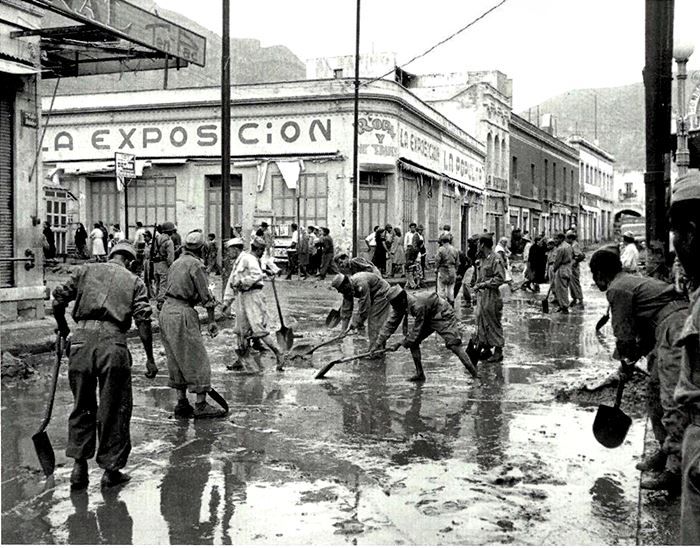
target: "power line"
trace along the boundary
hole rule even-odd
[[[456,31],[447,37],[438,42],[423,52],[415,56],[405,63],[401,67],[397,67],[380,76],[361,84],[361,86],[367,86],[388,76],[394,73],[397,68],[402,68],[427,55],[442,45],[451,40],[474,25],[507,2],[509,0],[502,0],[497,3],[467,24]]]

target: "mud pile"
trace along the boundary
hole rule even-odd
[[[618,376],[614,375],[593,386],[588,384],[558,389],[555,394],[556,400],[560,402],[572,402],[583,406],[614,405],[618,383]],[[633,377],[626,383],[621,404],[621,408],[630,415],[644,415],[646,408],[646,396],[647,376],[639,371],[635,371]]]
[[[32,376],[37,372],[35,366],[26,359],[18,358],[7,352],[2,353],[1,376],[3,380],[12,379],[24,380]]]

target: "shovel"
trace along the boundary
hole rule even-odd
[[[305,357],[310,355],[321,347],[326,346],[332,344],[341,340],[349,333],[349,329],[339,335],[333,338],[314,345],[310,343],[306,343],[299,345],[294,348],[290,358],[301,357]]]
[[[610,306],[608,306],[607,312],[599,319],[595,327],[596,332],[600,331],[607,323],[609,321],[610,317]]]
[[[620,380],[618,385],[615,403],[613,407],[605,405],[599,405],[593,425],[593,432],[596,439],[603,446],[609,448],[616,448],[622,444],[626,436],[632,421],[619,407],[621,402],[625,382]]]
[[[278,313],[281,325],[279,330],[276,333],[277,344],[285,351],[291,349],[294,343],[294,335],[292,329],[285,326],[276,288],[274,276],[271,280]]]
[[[336,327],[340,322],[341,318],[339,309],[332,309],[328,314],[325,321],[326,326],[332,329]]]
[[[220,406],[228,413],[229,409],[228,403],[226,401],[214,388],[210,388],[208,394],[214,402],[216,402]]]
[[[473,339],[470,339],[467,345],[466,352],[474,367],[476,367],[480,357],[480,350],[476,344],[475,344]]]
[[[543,313],[548,314],[549,312],[549,298],[553,287],[553,283],[551,283],[547,293],[545,297],[542,301],[542,309]]]
[[[368,352],[353,356],[338,359],[330,362],[317,372],[314,379],[322,379],[328,371],[336,365],[342,363],[353,361],[357,359],[372,357],[377,357],[383,355],[390,350],[385,348],[371,352]]]
[[[49,423],[52,413],[55,395],[63,350],[62,339],[61,335],[57,333],[55,345],[56,353],[56,359],[54,367],[50,392],[43,420],[38,430],[32,437],[32,439],[40,465],[44,473],[47,477],[53,474],[55,467],[55,456],[54,451],[48,436],[45,430]]]

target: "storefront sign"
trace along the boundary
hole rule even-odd
[[[695,87],[689,98],[687,111],[688,115],[688,131],[694,131],[700,129],[700,84]]]
[[[38,122],[36,113],[23,110],[21,112],[21,123],[23,127],[38,128]]]
[[[101,124],[86,126],[48,126],[44,140],[44,160],[48,162],[113,158],[116,152],[125,152],[146,158],[169,157],[207,157],[220,156],[220,122],[216,120],[153,123],[135,123]],[[338,121],[331,118],[296,117],[292,118],[269,118],[234,120],[232,124],[232,141],[231,154],[240,156],[263,154],[310,153],[334,153],[339,147],[333,144],[333,122]]]
[[[82,22],[99,26],[115,33],[116,35],[200,66],[205,66],[206,56],[206,38],[183,27],[123,0],[42,0],[48,9]]]

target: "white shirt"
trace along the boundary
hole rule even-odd
[[[404,238],[404,248],[408,248],[407,247],[412,245],[414,233],[409,230],[405,235]]]
[[[124,232],[120,230],[113,232],[113,238],[115,243],[117,243],[125,238]]]
[[[223,301],[223,305],[230,305],[233,301],[238,290],[233,287],[239,283],[241,288],[245,290],[258,283],[262,283],[264,276],[260,263],[257,257],[248,252],[242,251],[237,258],[232,266],[232,270],[225,289]]]
[[[146,231],[146,229],[142,227],[137,229],[135,235],[134,239],[134,243],[138,244],[139,243],[144,243],[144,235]]]
[[[376,233],[372,231],[365,239],[365,240],[370,247],[375,247],[376,245]]]
[[[625,246],[620,258],[622,264],[623,270],[630,272],[636,272],[638,269],[638,265],[639,251],[634,243],[630,243]]]

